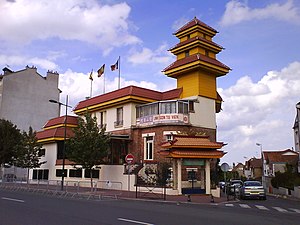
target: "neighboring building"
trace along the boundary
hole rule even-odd
[[[240,178],[245,176],[244,171],[244,165],[242,163],[238,163],[236,166],[234,163],[232,170],[233,172],[237,172],[237,173],[239,177]]]
[[[296,152],[298,152],[300,157],[300,103],[299,101],[296,105],[296,110],[297,110],[294,124],[293,128],[294,132],[294,138],[295,148]],[[298,171],[300,174],[300,159],[299,157],[298,164]]]
[[[274,177],[276,172],[282,172],[282,173],[286,171],[286,166],[287,164],[292,165],[296,173],[298,166],[299,153],[289,149],[281,151],[265,151],[263,152],[264,166],[265,169],[264,174],[265,177]]]
[[[262,159],[252,158],[245,162],[245,171],[244,169],[245,177],[248,179],[252,179],[261,181],[262,179]]]
[[[59,101],[60,92],[58,88],[58,83],[59,75],[60,74],[48,71],[46,77],[41,76],[37,71],[36,67],[26,67],[24,70],[16,71],[15,72],[7,68],[3,68],[4,74],[0,76],[0,118],[8,120],[15,124],[21,130],[28,131],[30,125],[35,130],[40,130],[46,121],[50,118],[59,116],[59,106],[56,104],[50,104],[48,99],[51,99]]]
[[[48,119],[59,115],[59,106],[56,104],[50,104],[48,99],[59,101],[60,92],[58,88],[59,73],[48,71],[46,77],[41,76],[37,71],[36,67],[27,67],[23,70],[17,71],[13,71],[6,67],[3,69],[4,73],[0,75],[0,119],[5,119],[10,121],[18,127],[22,131],[28,132],[30,126],[35,130],[40,130]],[[4,174],[15,174],[18,179],[27,177],[27,170],[14,167],[0,169],[0,178]]]
[[[164,73],[169,77],[177,80],[177,88],[163,92],[156,91],[134,86],[129,86],[79,102],[73,112],[79,116],[83,116],[88,111],[97,118],[99,127],[106,126],[106,131],[111,133],[111,144],[108,165],[101,165],[99,180],[117,181],[122,183],[122,188],[128,190],[127,183],[128,172],[124,166],[124,158],[129,153],[134,155],[133,169],[129,172],[132,180],[137,176],[137,180],[149,184],[151,179],[155,179],[156,173],[164,162],[170,166],[170,185],[174,188],[167,190],[169,194],[180,194],[185,193],[195,188],[201,193],[210,194],[211,184],[210,175],[211,169],[215,169],[217,159],[221,158],[225,153],[219,150],[224,144],[216,141],[216,113],[220,112],[222,99],[217,92],[216,78],[227,74],[230,69],[216,59],[216,54],[220,52],[223,48],[212,41],[217,31],[195,18],[174,33],[181,42],[169,50],[177,56],[177,60],[165,69]],[[40,141],[49,153],[48,157],[54,159],[42,168],[49,170],[48,178],[58,180],[60,167],[58,156],[59,149],[58,140],[52,138],[52,142],[48,142],[51,135],[42,136],[49,131],[47,126],[38,135]],[[67,175],[66,180],[85,180],[85,171],[82,171],[74,177],[73,167],[70,163],[66,162]],[[55,119],[56,125],[52,127],[63,126],[63,121]]]

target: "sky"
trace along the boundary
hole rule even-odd
[[[217,79],[218,90],[224,101],[222,106],[223,110],[217,115],[217,140],[228,144],[222,149],[228,153],[220,161],[231,163],[243,162],[253,157],[260,157],[261,148],[255,144],[260,143],[263,150],[285,150],[294,146],[293,127],[296,114],[296,103],[300,101],[300,46],[299,42],[300,32],[300,1],[296,0],[181,0],[164,1],[160,0],[102,0],[0,0],[0,68],[8,67],[14,71],[22,70],[28,65],[37,67],[38,72],[45,77],[47,70],[56,71],[60,74],[59,87],[61,91],[61,101],[64,102],[67,94],[71,105],[75,107],[78,102],[91,95],[91,82],[88,75],[93,71],[92,96],[118,89],[118,71],[110,71],[110,65],[114,64],[120,55],[120,87],[134,85],[161,91],[176,88],[176,80],[165,76],[161,71],[176,59],[168,50],[180,41],[172,34],[180,27],[195,17],[214,28],[219,32],[212,40],[225,48],[217,57],[222,62],[232,69],[229,74]],[[104,76],[98,78],[96,72],[104,64],[106,65]]]

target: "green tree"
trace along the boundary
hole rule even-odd
[[[42,144],[38,143],[38,141],[36,137],[36,132],[34,131],[33,130],[31,126],[30,125],[28,133],[24,131],[22,134],[23,135],[22,140],[22,145],[19,149],[15,158],[15,160],[14,165],[15,165],[22,168],[27,168],[27,184],[29,180],[29,169],[35,168],[39,168],[42,164],[46,163],[46,161],[40,161],[41,157],[44,153],[45,149],[42,148]]]
[[[91,185],[91,189],[93,182],[93,178],[92,174],[95,167],[105,162],[109,148],[110,136],[104,132],[106,131],[105,127],[101,129],[98,128],[96,117],[92,118],[91,114],[87,113],[85,116],[85,119],[79,118],[78,121],[78,126],[74,130],[74,136],[70,138],[67,142],[66,149],[66,157],[77,165],[81,165],[83,169],[90,171]]]
[[[17,126],[12,123],[8,120],[0,119],[0,165],[7,164],[11,165],[13,164],[13,160],[16,156],[19,148],[21,147],[22,135],[20,131],[17,127]]]

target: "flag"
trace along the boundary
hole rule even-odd
[[[92,82],[93,80],[93,70],[92,70],[89,76],[89,78]]]
[[[98,69],[97,73],[98,71],[98,77],[99,77],[103,76],[101,75],[104,74],[105,66],[105,64],[103,64],[100,69]]]
[[[117,60],[117,62],[115,64],[111,65],[111,71],[117,70],[118,68],[119,60]]]

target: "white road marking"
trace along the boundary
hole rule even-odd
[[[264,206],[258,205],[256,205],[254,206],[261,210],[270,210]]]
[[[245,204],[240,204],[239,203],[240,207],[245,208],[251,208],[249,205]]]
[[[297,213],[300,213],[300,209],[297,209],[291,208],[289,209]]]
[[[280,212],[289,212],[287,210],[279,207],[271,207]]]
[[[19,202],[23,203],[26,201],[17,199],[9,198],[3,197],[0,199],[11,201]]]
[[[231,207],[235,206],[232,204],[225,204],[225,206]]]
[[[132,220],[123,218],[118,218],[118,220],[132,223],[146,225],[155,225],[153,224],[152,224],[144,222]]]

